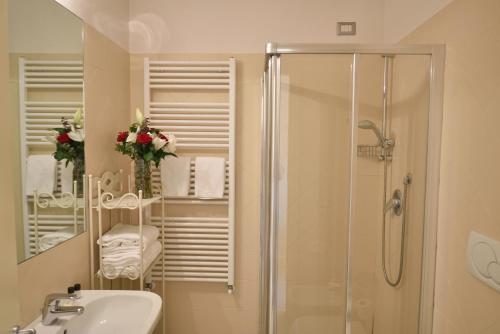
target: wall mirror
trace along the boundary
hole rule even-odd
[[[83,23],[79,18],[53,0],[9,0],[8,6],[9,50],[10,71],[9,84],[9,125],[16,129],[17,137],[12,139],[12,150],[7,157],[18,163],[15,173],[16,183],[15,192],[11,195],[16,198],[16,230],[18,263],[52,248],[85,231],[85,180],[84,135],[85,119],[84,114]]]

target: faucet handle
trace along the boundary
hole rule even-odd
[[[74,294],[58,293],[54,293],[47,295],[45,298],[45,303],[49,304],[53,302],[54,301],[64,299],[75,299],[75,295]]]
[[[11,334],[36,334],[36,330],[34,329],[26,329],[22,330],[18,324],[11,329]]]
[[[53,293],[46,296],[44,302],[42,312],[46,311],[48,307],[52,305],[53,303],[63,299],[75,299],[75,296],[71,294],[59,293]]]

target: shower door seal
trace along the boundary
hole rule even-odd
[[[289,44],[269,43],[266,47],[266,57],[263,83],[262,108],[261,217],[261,255],[261,270],[260,329],[259,334],[276,334],[276,304],[277,296],[276,283],[276,232],[278,196],[278,170],[277,166],[279,127],[280,56],[286,54],[353,54],[352,73],[352,89],[350,154],[351,160],[350,172],[349,231],[354,217],[354,180],[353,171],[355,170],[357,137],[356,133],[357,103],[356,93],[357,75],[356,66],[360,54],[427,55],[431,57],[430,74],[430,88],[426,188],[424,233],[420,306],[419,334],[432,334],[437,236],[440,158],[442,119],[445,51],[445,45],[380,45],[348,44]],[[347,286],[346,297],[346,334],[351,334],[351,290],[350,263],[351,259],[348,254],[346,281]],[[350,252],[350,236],[349,235],[347,252]]]

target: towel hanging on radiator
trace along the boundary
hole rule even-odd
[[[195,196],[201,198],[222,198],[224,194],[225,176],[225,158],[219,157],[197,157],[195,161]]]

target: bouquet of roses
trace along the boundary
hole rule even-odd
[[[144,117],[140,110],[136,108],[136,122],[131,125],[128,131],[119,132],[117,138],[116,151],[120,152],[125,155],[130,156],[134,161],[143,160],[148,164],[153,161],[156,167],[158,167],[162,159],[169,155],[175,156],[176,145],[176,137],[172,134],[163,133],[159,130],[149,126],[149,119]]]
[[[58,161],[66,160],[66,167],[71,162],[80,161],[84,161],[84,137],[82,111],[79,109],[75,112],[72,122],[63,117],[61,120],[62,127],[51,129],[55,132],[53,136],[46,137],[46,140],[56,145],[56,150],[53,154],[54,158]]]

